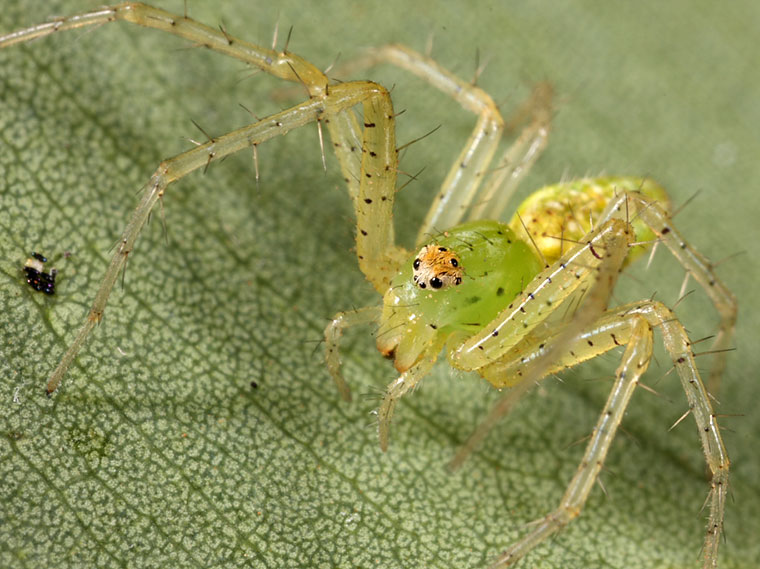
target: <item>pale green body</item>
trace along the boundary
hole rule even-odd
[[[403,371],[412,366],[430,346],[452,339],[459,343],[465,337],[479,332],[505,309],[547,264],[553,263],[593,229],[610,203],[617,196],[627,192],[638,192],[657,203],[666,211],[670,209],[669,199],[663,188],[651,180],[632,177],[605,177],[580,179],[541,188],[524,200],[509,224],[491,220],[470,221],[452,228],[430,239],[430,243],[450,249],[459,256],[464,273],[462,284],[439,290],[417,287],[412,278],[413,256],[404,261],[383,298],[383,307],[377,339],[378,349],[388,357],[393,356],[397,370]],[[635,243],[646,243],[657,237],[640,218],[632,222]],[[630,248],[626,263],[646,249],[645,245]],[[512,384],[509,378],[486,378],[499,386]],[[449,352],[456,347],[450,344]]]
[[[394,352],[397,368],[405,369],[414,363],[422,352],[440,335],[446,336],[458,331],[474,333],[496,317],[536,275],[542,267],[541,261],[530,245],[519,239],[508,225],[496,221],[482,220],[459,225],[431,241],[457,252],[465,272],[462,283],[442,290],[421,289],[412,280],[412,258],[405,262],[400,271],[393,279],[384,299],[383,315],[377,338],[378,348],[387,355]]]

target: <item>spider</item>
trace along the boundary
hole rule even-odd
[[[419,76],[479,117],[474,130],[444,181],[418,233],[413,251],[395,244],[392,219],[398,161],[394,111],[389,91],[372,81],[331,82],[325,74],[297,55],[244,42],[218,29],[143,4],[130,2],[52,21],[0,37],[1,48],[61,31],[121,20],[164,31],[239,60],[308,90],[306,101],[161,162],[147,184],[121,238],[84,323],[48,381],[47,393],[55,391],[95,325],[102,319],[108,297],[150,213],[172,182],[240,150],[252,148],[255,157],[258,144],[311,122],[327,130],[356,212],[356,252],[360,270],[383,298],[382,304],[336,314],[325,330],[327,367],[344,399],[350,399],[350,388],[341,373],[339,342],[346,327],[375,323],[378,350],[393,360],[400,376],[389,385],[378,410],[381,450],[388,448],[390,422],[397,402],[426,376],[442,351],[456,370],[475,371],[497,388],[510,388],[454,461],[458,463],[525,391],[547,376],[622,346],[624,350],[612,389],[581,462],[556,510],[535,522],[530,531],[501,554],[491,568],[511,566],[534,547],[578,516],[602,467],[628,403],[652,357],[654,330],[658,330],[680,379],[698,428],[710,476],[709,516],[703,554],[703,567],[716,567],[730,466],[708,395],[697,369],[689,338],[672,310],[651,299],[608,308],[619,271],[654,242],[663,244],[707,293],[720,315],[711,380],[717,383],[725,364],[725,350],[732,340],[737,307],[732,293],[717,278],[709,261],[684,240],[672,223],[666,191],[651,180],[634,177],[586,178],[542,188],[523,201],[509,223],[499,222],[514,191],[547,144],[552,108],[550,87],[541,83],[518,113],[527,123],[513,144],[491,167],[506,124],[490,96],[473,84],[461,80],[425,56],[397,44],[370,50],[354,64],[359,69],[386,62]],[[353,109],[362,105],[361,118]]]

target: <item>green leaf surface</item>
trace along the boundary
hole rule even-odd
[[[214,136],[253,120],[279,110],[303,94],[242,65],[160,33],[120,24],[63,33],[0,53],[0,567],[159,567],[482,568],[534,520],[556,506],[583,453],[583,444],[601,408],[618,355],[606,356],[557,381],[548,380],[503,421],[459,472],[449,475],[444,465],[498,396],[482,380],[438,365],[421,389],[398,405],[389,453],[380,453],[372,411],[395,372],[374,350],[370,330],[356,330],[345,337],[346,375],[357,396],[352,404],[341,403],[322,362],[320,332],[332,313],[380,301],[359,272],[352,249],[353,215],[334,159],[322,170],[316,128],[312,125],[259,147],[261,179],[257,185],[250,153],[228,159],[171,186],[164,201],[168,245],[157,214],[143,233],[102,322],[53,398],[45,397],[43,384],[84,316],[140,188],[160,161],[204,138],[190,120]],[[255,3],[239,0],[215,3],[188,2],[191,16],[267,46],[279,18],[281,46],[292,24],[291,50],[323,67],[374,45],[397,41],[423,51],[432,34],[434,58],[466,78],[473,75],[477,56],[488,64],[479,81],[509,113],[540,79],[552,82],[559,96],[551,143],[522,190],[588,173],[650,175],[669,188],[677,205],[698,194],[676,219],[695,246],[715,260],[743,252],[720,266],[720,275],[739,297],[740,321],[718,407],[734,468],[721,567],[756,568],[760,559],[760,461],[756,446],[760,435],[757,268],[760,95],[757,41],[760,13],[756,2],[400,2]],[[709,487],[692,419],[667,432],[687,404],[661,352],[647,377],[661,395],[637,392],[602,476],[605,492],[595,488],[580,519],[529,555],[522,567],[698,567],[704,520],[700,508]],[[393,89],[401,143],[442,127],[406,152],[400,168],[424,173],[400,193],[396,211],[398,239],[408,246],[436,189],[472,127],[473,118],[419,81],[391,68],[365,72]],[[629,270],[615,301],[652,295],[673,304],[684,272],[662,251],[648,272],[641,262]],[[83,1],[6,2],[0,12],[0,33],[99,5]],[[32,249],[48,255],[59,272],[57,293],[49,298],[26,286],[20,267]],[[693,339],[711,334],[717,318],[699,290],[677,307]],[[183,2],[170,0],[160,6],[182,12]]]

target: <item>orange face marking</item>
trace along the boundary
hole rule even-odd
[[[463,272],[458,256],[446,247],[431,244],[423,247],[419,252],[413,262],[413,280],[422,289],[430,288],[436,291],[452,285],[458,285],[462,282]]]

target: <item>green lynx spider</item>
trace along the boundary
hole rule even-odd
[[[397,160],[393,107],[387,90],[371,81],[330,82],[326,75],[297,55],[243,42],[221,31],[140,3],[126,3],[42,24],[0,37],[0,48],[62,31],[121,20],[171,33],[307,88],[308,100],[162,162],[151,177],[117,247],[82,328],[49,379],[47,392],[54,392],[94,326],[101,320],[109,295],[151,210],[171,183],[232,153],[257,145],[312,121],[327,128],[357,214],[356,249],[360,270],[384,298],[382,305],[337,314],[325,330],[328,368],[345,400],[351,393],[340,372],[339,339],[346,326],[376,323],[378,349],[393,359],[401,375],[389,385],[379,408],[380,446],[387,449],[390,420],[397,400],[412,389],[429,371],[442,350],[456,369],[476,371],[498,388],[511,388],[467,446],[460,459],[519,396],[545,376],[621,346],[625,348],[612,390],[577,471],[556,510],[534,523],[529,533],[505,550],[491,567],[506,567],[578,516],[596,480],[627,405],[652,356],[653,330],[658,329],[684,388],[710,473],[709,517],[703,552],[703,568],[716,567],[727,487],[729,463],[716,420],[683,326],[666,306],[650,299],[607,309],[608,301],[620,269],[649,241],[662,242],[705,291],[721,316],[710,382],[717,382],[724,368],[724,353],[732,339],[736,314],[736,300],[715,275],[709,261],[688,245],[671,224],[667,194],[652,181],[629,177],[586,179],[544,188],[527,199],[509,224],[489,220],[501,217],[517,184],[546,146],[551,112],[551,91],[540,84],[522,110],[531,119],[494,168],[491,164],[506,125],[491,98],[482,90],[455,77],[428,58],[398,45],[369,51],[354,64],[359,68],[387,62],[417,75],[479,116],[474,130],[444,182],[418,234],[414,252],[395,245],[391,211],[396,190]],[[361,103],[363,112],[360,120],[352,109]]]

